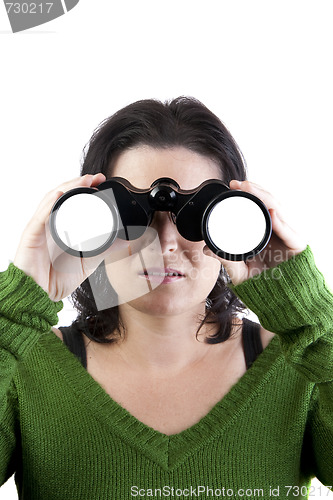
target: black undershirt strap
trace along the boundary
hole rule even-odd
[[[68,327],[63,327],[59,328],[63,335],[63,340],[65,344],[72,353],[78,357],[85,369],[87,368],[86,349],[85,350],[84,338],[82,333],[74,324]]]
[[[246,364],[248,370],[252,364],[263,350],[260,333],[260,324],[251,321],[244,317],[243,322],[242,336],[244,353]]]

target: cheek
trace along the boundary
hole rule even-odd
[[[106,274],[111,285],[117,294],[117,305],[129,302],[149,293],[153,290],[160,284],[159,281],[150,282],[144,278],[139,276],[139,273],[143,272],[144,270],[141,260],[137,254],[136,255],[127,257],[115,262],[105,261]],[[155,259],[154,264],[158,264]],[[161,283],[164,278],[161,278]]]
[[[200,242],[200,244],[196,244],[192,249],[192,251],[189,257],[192,265],[189,275],[190,279],[195,280],[199,280],[201,284],[205,283],[209,286],[212,284],[213,287],[220,273],[221,265],[218,259],[205,255],[203,251],[204,244]]]
[[[202,270],[201,274],[202,278],[207,284],[209,286],[213,287],[215,284],[218,278],[220,271],[221,267],[221,263],[216,259],[211,257],[205,256],[202,262]]]
[[[224,261],[223,264],[226,271],[232,283],[236,284],[237,283],[243,281],[247,278],[247,267],[245,263],[243,261],[239,262],[228,261]]]
[[[110,254],[105,260],[105,266],[107,275],[111,285],[118,295],[119,304],[133,300],[154,290],[164,279],[149,281],[138,275],[145,273],[145,268],[151,267],[164,268],[163,254],[162,253],[157,233],[154,229],[148,228],[144,237],[130,242],[119,242],[115,249],[113,248]]]

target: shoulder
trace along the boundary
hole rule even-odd
[[[266,348],[272,339],[275,335],[275,334],[265,329],[261,326],[260,327],[260,335],[263,348],[264,349]]]
[[[63,337],[62,333],[58,328],[52,327],[51,329],[55,335],[63,341]]]
[[[261,342],[263,349],[265,349],[275,335],[273,332],[267,330],[262,326],[259,323],[259,330]],[[240,328],[238,333],[243,332],[243,330],[244,324],[242,320],[239,324]],[[256,323],[258,326],[258,322],[254,320],[253,320],[255,325]]]

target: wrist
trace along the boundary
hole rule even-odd
[[[311,249],[308,245],[303,251],[274,267],[266,270],[259,274],[237,285],[229,285],[232,290],[245,304],[251,310],[257,315],[263,327],[276,333],[281,333],[293,330],[303,324],[310,324],[314,322],[325,321],[324,304],[330,304],[328,310],[332,310],[332,296],[325,284],[324,277],[316,267]],[[332,312],[327,322],[331,324],[332,319]]]
[[[14,264],[10,264],[7,270],[0,273],[0,340],[1,348],[12,354],[17,360],[27,356],[42,334],[50,331],[52,325],[55,325],[58,321],[57,313],[62,309],[62,302],[53,302],[46,293],[31,277],[26,275],[21,269],[17,268]]]
[[[20,322],[31,317],[39,316],[41,320],[49,325],[54,325],[58,322],[57,314],[63,307],[62,301],[56,302],[52,301],[45,290],[29,275],[25,273],[22,269],[11,263],[6,271],[0,273],[0,292],[1,314],[11,320]]]

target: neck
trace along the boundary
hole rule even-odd
[[[120,314],[125,330],[124,339],[117,344],[118,352],[124,360],[132,366],[153,372],[170,371],[178,372],[198,362],[210,351],[213,346],[204,342],[205,335],[212,333],[216,329],[216,325],[204,325],[196,336],[199,325],[198,315],[188,312],[184,314],[172,316],[152,316],[136,310],[127,303],[120,307]],[[208,326],[213,327],[208,330]]]

